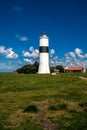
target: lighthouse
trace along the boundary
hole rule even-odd
[[[39,45],[40,43],[39,48],[39,65],[38,74],[50,74],[49,63],[49,39],[46,34],[47,33],[43,32],[41,38],[40,36]]]

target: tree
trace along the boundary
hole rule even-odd
[[[34,64],[35,68],[36,66],[36,71],[38,71],[39,65],[40,64],[36,61]]]
[[[55,67],[50,67],[51,74],[52,72],[53,74]]]
[[[35,63],[31,65],[32,64],[26,65],[16,70],[18,73],[33,74],[36,73],[38,70],[39,63],[37,62],[35,62]]]
[[[62,65],[58,65],[57,64],[56,69],[58,69],[60,73],[64,73],[64,67]]]

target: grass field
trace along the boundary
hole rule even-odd
[[[80,74],[68,74],[48,75],[32,75],[24,74],[4,73],[0,73],[0,130],[87,130],[87,80],[84,80],[79,78]],[[81,76],[87,77],[87,74],[81,74]]]

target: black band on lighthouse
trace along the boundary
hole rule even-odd
[[[41,53],[45,52],[48,53],[48,47],[46,46],[41,46],[39,49],[40,54]]]

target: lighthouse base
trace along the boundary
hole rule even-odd
[[[40,65],[39,67],[38,74],[50,74],[50,71],[49,66],[45,65]]]

